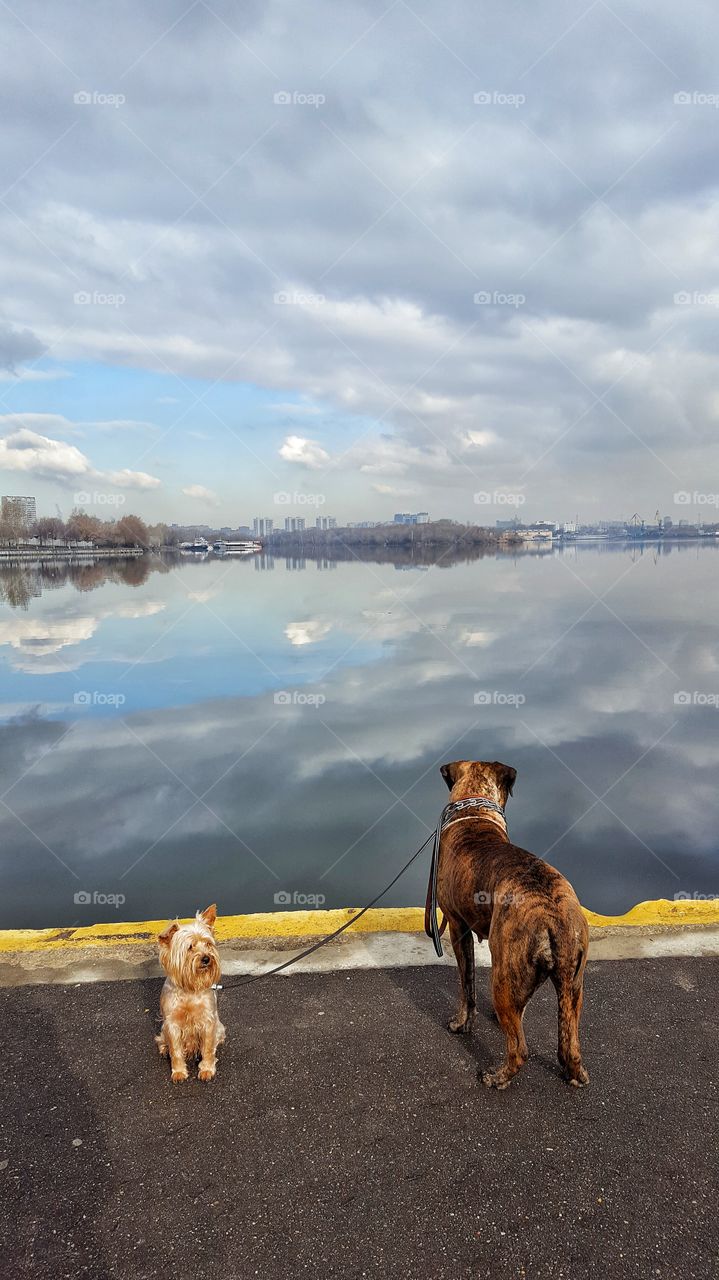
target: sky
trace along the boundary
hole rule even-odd
[[[282,3],[110,3],[81,0],[71,6],[2,4],[2,189],[0,193],[0,490],[36,495],[40,514],[68,514],[77,503],[103,518],[132,511],[147,519],[218,525],[320,511],[342,521],[391,518],[398,509],[486,524],[515,515],[550,519],[713,515],[719,502],[715,353],[719,297],[716,160],[719,138],[716,7],[709,3],[486,3]]]

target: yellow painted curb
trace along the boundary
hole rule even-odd
[[[609,916],[595,913],[583,907],[584,914],[591,926],[703,926],[719,924],[719,898],[707,898],[703,900],[687,899],[668,900],[664,899],[644,901],[636,905],[623,915],[617,916]]]
[[[48,950],[95,945],[112,946],[155,941],[168,923],[167,919],[128,923],[107,923],[74,928],[0,931],[0,951]],[[287,937],[322,936],[332,932],[357,914],[360,908],[284,911],[218,917],[215,927],[215,934],[219,941],[234,939],[263,939]],[[368,910],[352,929],[357,932],[418,932],[424,929],[424,911],[420,908],[387,908]]]
[[[168,921],[153,921],[98,924],[74,928],[23,929],[0,931],[0,952],[47,951],[94,946],[103,947],[154,942]],[[215,934],[219,940],[323,936],[334,931],[356,914],[359,907],[333,910],[285,911],[218,917]],[[642,902],[623,915],[613,916],[602,915],[582,908],[591,926],[705,926],[719,924],[719,897],[702,901],[664,899]],[[372,908],[347,932],[397,932],[422,933],[424,928],[424,909],[418,907],[402,908]]]

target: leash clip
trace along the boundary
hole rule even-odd
[[[222,984],[218,983],[215,983],[211,984],[211,989],[214,990],[219,991],[224,989]]]

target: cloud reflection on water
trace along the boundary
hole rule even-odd
[[[4,628],[21,621],[24,643],[53,644],[72,620],[73,669],[1,672],[3,697],[28,679],[28,705],[41,711],[11,719],[0,732],[0,758],[8,808],[2,808],[4,925],[66,924],[87,919],[72,900],[77,887],[126,893],[125,918],[146,918],[190,911],[210,893],[225,911],[272,910],[277,889],[325,893],[328,905],[361,905],[431,828],[446,796],[437,768],[446,758],[500,758],[520,772],[508,815],[513,839],[554,862],[572,878],[585,904],[599,910],[622,910],[643,898],[686,892],[719,892],[716,824],[717,709],[674,703],[676,689],[719,691],[714,555],[685,550],[675,556],[630,560],[625,553],[562,557],[485,560],[398,579],[390,565],[342,564],[332,576],[329,599],[323,574],[248,574],[246,565],[232,569],[207,610],[200,599],[188,615],[187,571],[151,576],[139,584],[128,608],[126,584],[99,578],[93,591],[80,594],[71,583],[29,599],[27,611],[4,617]],[[77,710],[72,704],[76,689],[123,689],[124,705]],[[424,863],[402,880],[386,901],[413,904],[424,900]],[[274,702],[277,688],[322,695],[324,703]],[[11,628],[4,643],[5,668],[17,662]],[[92,918],[113,918],[113,911],[94,906]],[[301,632],[323,643],[295,643]],[[42,706],[71,708],[49,716]]]

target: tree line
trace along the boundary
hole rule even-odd
[[[11,511],[0,516],[0,544],[15,544],[35,538],[40,544],[90,542],[98,547],[137,548],[152,550],[178,547],[182,541],[196,537],[199,530],[192,526],[173,528],[164,523],[148,524],[136,515],[127,513],[116,519],[104,520],[77,506],[68,519],[45,516],[28,523]],[[416,551],[434,547],[454,547],[458,549],[495,543],[500,539],[496,531],[477,526],[466,526],[450,520],[440,520],[416,527],[390,523],[370,528],[342,528],[322,530],[312,527],[300,532],[275,531],[262,541],[271,549],[277,551],[299,547],[310,554],[339,552],[349,546],[369,549],[382,547]],[[209,540],[223,536],[220,530],[210,532],[204,525],[201,530]],[[237,537],[246,536],[238,529]]]
[[[90,542],[99,547],[128,547],[149,549],[177,545],[180,540],[178,532],[161,523],[149,525],[138,516],[128,513],[116,519],[104,520],[88,513],[81,508],[75,508],[67,521],[57,517],[41,517],[32,522],[26,522],[13,513],[6,514],[0,518],[0,543],[15,544],[37,538],[40,544]]]
[[[477,526],[468,526],[446,519],[415,526],[390,523],[371,527],[322,530],[312,527],[296,532],[274,530],[267,540],[270,549],[277,551],[301,546],[310,555],[316,549],[331,553],[344,547],[374,548],[378,547],[419,550],[424,548],[453,547],[458,549],[495,543],[500,540],[500,534],[495,530]]]

